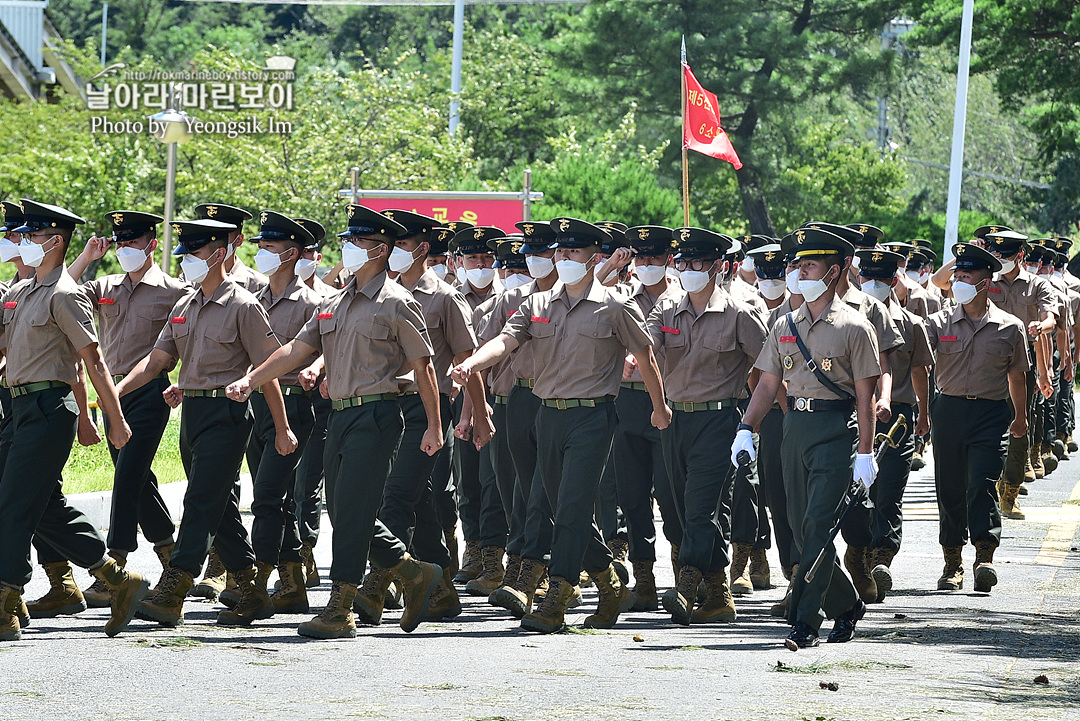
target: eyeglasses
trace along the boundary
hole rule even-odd
[[[674,268],[679,271],[689,270],[696,271],[704,271],[710,269],[716,261],[711,259],[678,259],[674,261]]]

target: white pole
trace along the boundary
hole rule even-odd
[[[102,18],[101,52],[100,54],[102,68],[104,68],[106,63],[106,49],[107,33],[108,11],[108,2],[103,3]]]
[[[450,116],[449,121],[449,134],[454,137],[460,119],[460,99],[463,51],[464,0],[455,0],[454,7],[453,42],[452,65]]]
[[[950,166],[943,262],[953,259],[951,248],[958,238],[960,199],[962,180],[968,82],[973,16],[973,0],[964,0],[960,44]]]
[[[164,210],[165,220],[164,235],[162,249],[161,267],[166,274],[170,273],[171,268],[173,244],[172,231],[172,224],[174,213],[177,155],[177,143],[168,143],[167,148],[167,167],[165,205]]]

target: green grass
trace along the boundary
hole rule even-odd
[[[911,667],[904,664],[886,662],[843,660],[841,661],[825,663],[820,661],[816,661],[806,666],[793,666],[779,661],[772,667],[773,671],[785,673],[805,673],[809,674],[832,670],[864,671],[884,669],[907,669]]]
[[[75,443],[63,472],[65,494],[71,494],[111,490],[113,483],[113,466],[106,441],[102,441],[96,445],[85,447]],[[179,452],[179,439],[180,417],[178,411],[171,417],[152,465],[152,469],[161,484],[185,480],[185,476]],[[99,432],[104,433],[103,428],[99,428]]]
[[[133,642],[136,646],[148,648],[157,648],[161,647],[172,648],[194,648],[202,645],[202,641],[181,636],[175,637],[165,637],[153,639],[139,639]]]

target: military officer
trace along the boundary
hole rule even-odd
[[[952,293],[957,305],[930,316],[926,323],[931,346],[936,352],[936,379],[940,394],[932,401],[931,414],[936,487],[940,520],[939,538],[946,563],[937,585],[939,591],[963,588],[964,573],[962,550],[969,538],[975,547],[974,590],[988,593],[998,580],[992,557],[1000,541],[1001,519],[995,489],[1007,455],[1006,438],[1019,438],[1027,435],[1026,399],[1029,362],[1024,322],[988,301],[993,273],[1003,271],[999,258],[971,243],[957,243],[954,247]]]
[[[595,259],[607,232],[589,223],[568,217],[550,221],[557,234],[556,271],[562,284],[551,291],[529,296],[501,333],[453,371],[456,379],[463,383],[474,372],[496,364],[524,342],[536,343],[538,377],[533,392],[542,400],[536,423],[539,471],[555,514],[549,589],[540,607],[522,619],[523,628],[549,633],[560,630],[565,624],[565,613],[583,564],[601,594],[598,610],[584,622],[589,627],[610,628],[633,603],[633,596],[615,574],[612,555],[595,525],[590,512],[610,450],[615,421],[614,397],[618,394],[623,359],[627,350],[634,354],[653,401],[653,423],[662,430],[670,423],[671,412],[664,403],[663,390],[642,315],[634,302],[603,287],[594,276]]]
[[[66,271],[64,259],[74,229],[86,221],[63,208],[24,199],[19,202],[24,221],[11,231],[23,235],[19,248],[22,263],[35,269],[32,277],[14,285],[3,296],[3,333],[0,343],[6,358],[6,379],[12,395],[13,436],[0,480],[0,640],[19,640],[26,609],[21,598],[23,586],[30,580],[29,549],[35,535],[62,556],[87,569],[110,588],[112,612],[104,630],[111,637],[127,628],[138,602],[147,594],[150,584],[141,576],[126,570],[105,554],[106,544],[90,521],[67,503],[59,478],[76,434],[77,407],[71,386],[77,382],[76,364],[82,361],[110,423],[110,441],[121,449],[131,437],[106,363],[98,346],[90,304]]]
[[[755,367],[762,372],[731,449],[733,463],[742,450],[754,457],[752,434],[767,413],[785,381],[789,413],[785,414],[782,455],[788,510],[802,569],[809,569],[824,545],[846,492],[853,480],[871,486],[877,471],[873,455],[875,389],[881,372],[875,331],[866,318],[837,296],[836,285],[847,270],[853,245],[825,229],[801,228],[793,233],[799,267],[799,285],[804,301],[800,308],[773,323]],[[787,617],[793,628],[788,640],[797,647],[816,646],[822,617],[836,619],[829,642],[846,642],[854,636],[855,625],[866,611],[850,579],[840,567],[833,548],[828,548],[821,568],[809,584],[801,573],[796,575]],[[838,462],[852,457],[852,436],[848,426],[852,410],[857,410],[858,440],[854,462]],[[798,346],[801,339],[809,359]]]
[[[739,399],[745,397],[751,367],[761,351],[766,331],[760,316],[751,307],[736,300],[719,286],[716,279],[724,266],[724,256],[733,241],[729,237],[698,228],[675,229],[675,264],[684,293],[660,298],[649,314],[648,325],[656,355],[662,359],[662,375],[673,416],[671,426],[661,434],[664,460],[683,527],[679,559],[680,570],[677,587],[664,594],[663,603],[675,623],[735,621],[736,613],[726,571],[730,560],[727,547],[732,525],[733,474],[716,469],[715,449],[731,446],[740,418]],[[704,579],[707,597],[700,608],[694,609],[698,586]]]
[[[442,577],[441,567],[412,559],[403,543],[391,534],[377,516],[386,482],[404,431],[397,376],[404,364],[412,369],[428,424],[420,442],[423,452],[432,456],[443,446],[437,382],[430,359],[433,354],[420,305],[404,287],[388,278],[386,268],[397,238],[408,233],[403,225],[364,206],[348,205],[349,227],[341,233],[343,266],[351,274],[342,292],[322,299],[318,309],[295,338],[227,389],[231,398],[244,400],[254,388],[301,366],[312,353],[319,350],[334,411],[328,424],[325,458],[327,504],[334,531],[330,599],[320,614],[299,626],[299,635],[316,638],[348,638],[356,635],[353,605],[370,556],[375,569],[389,569],[403,589],[406,605],[399,624],[407,633],[417,628]]]
[[[121,397],[140,389],[178,361],[182,362],[178,383],[167,388],[163,396],[174,407],[183,402],[181,424],[181,456],[188,479],[180,530],[169,564],[153,594],[140,604],[140,616],[171,627],[183,621],[183,603],[214,542],[224,567],[236,577],[240,599],[235,609],[220,613],[217,620],[224,625],[244,625],[273,615],[273,605],[266,596],[256,592],[255,558],[244,527],[234,490],[253,425],[249,404],[229,402],[223,387],[251,365],[265,359],[279,345],[262,306],[254,296],[226,276],[223,262],[234,225],[213,220],[174,222],[173,230],[178,242],[173,254],[185,256],[181,263],[186,280],[198,284],[172,307],[168,320],[151,350],[117,386]],[[296,449],[296,440],[289,427],[279,386],[275,380],[262,388],[276,427],[275,447],[280,454],[287,455]]]

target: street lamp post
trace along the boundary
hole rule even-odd
[[[189,118],[186,113],[177,110],[176,87],[170,83],[168,108],[150,118],[151,132],[157,140],[167,144],[166,185],[164,207],[165,225],[162,246],[161,268],[168,274],[170,270],[172,249],[172,223],[174,215],[177,156],[177,145],[190,139]]]

